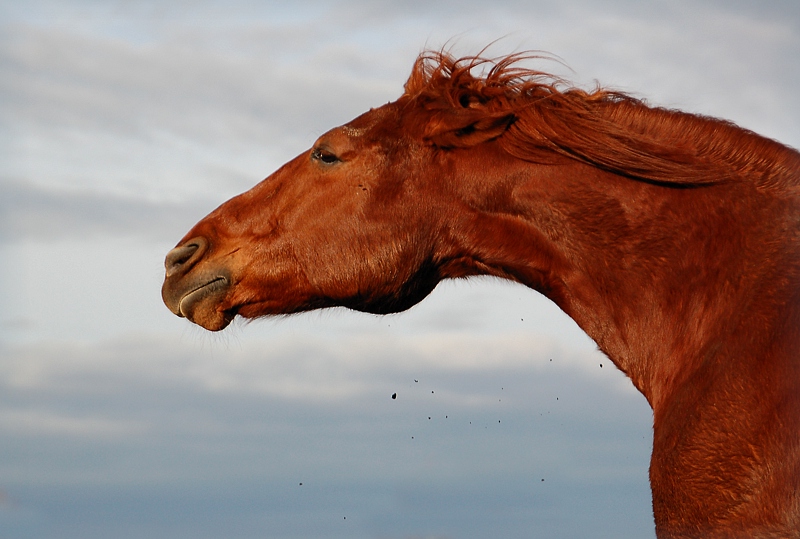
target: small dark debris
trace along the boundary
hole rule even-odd
[[[300,481],[299,486],[303,486],[303,483],[301,482]]]
[[[604,367],[603,366],[602,362],[601,364],[600,362],[600,368]]]
[[[431,393],[434,394],[434,392],[432,389]]]
[[[428,418],[430,421],[431,417],[431,416],[429,416]]]
[[[416,383],[418,383],[418,380],[416,379],[413,381]]]
[[[394,399],[398,398],[397,397],[397,393],[393,393],[391,398]]]

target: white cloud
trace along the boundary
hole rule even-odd
[[[2,409],[0,413],[0,429],[8,436],[33,436],[78,438],[84,440],[131,437],[140,436],[147,430],[146,422],[122,421],[94,415],[84,416],[71,416],[51,410],[19,409]]]
[[[642,396],[616,389],[623,375],[609,368],[590,371],[556,357],[553,363],[537,349],[527,351],[528,362],[515,358],[515,349],[495,343],[491,360],[459,370],[457,363],[472,342],[438,348],[361,339],[273,339],[238,349],[206,350],[171,338],[137,338],[94,344],[61,343],[3,347],[0,368],[0,429],[7,434],[0,444],[0,472],[8,484],[24,484],[31,479],[44,484],[101,484],[186,481],[193,477],[239,480],[255,475],[269,482],[285,476],[287,470],[306,469],[329,479],[345,473],[353,480],[403,482],[412,477],[452,481],[473,467],[477,477],[495,474],[511,477],[545,467],[551,477],[588,477],[603,481],[624,476],[627,480],[647,481],[643,470],[625,464],[627,459],[647,460],[650,413]],[[420,451],[436,465],[421,468],[408,456]],[[24,459],[17,449],[33,443],[41,448]],[[184,461],[167,466],[173,457],[186,454]],[[75,455],[74,460],[52,458],[61,453]],[[473,449],[457,449],[467,439]],[[329,450],[316,444],[333,443]]]
[[[399,378],[408,382],[425,374],[441,378],[522,371],[529,371],[531,375],[554,373],[565,376],[569,373],[605,384],[606,389],[616,392],[630,385],[601,353],[581,347],[571,349],[529,331],[480,332],[462,331],[409,335],[399,328],[394,331],[371,324],[361,326],[351,321],[347,332],[318,333],[314,338],[297,339],[296,330],[274,331],[265,340],[253,340],[238,345],[181,342],[180,338],[131,336],[95,344],[64,343],[16,345],[5,350],[0,375],[3,385],[23,391],[51,391],[66,390],[90,394],[96,391],[113,392],[132,382],[176,385],[184,390],[236,395],[258,395],[262,397],[310,402],[344,401],[358,399],[380,387],[391,387]],[[608,364],[605,372],[598,367],[598,361]],[[453,404],[464,404],[456,399]]]

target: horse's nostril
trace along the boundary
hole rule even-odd
[[[166,270],[168,275],[173,273],[185,265],[186,262],[191,259],[192,255],[197,251],[199,245],[193,244],[190,245],[182,246],[172,250],[167,256],[165,263]]]
[[[201,259],[208,247],[208,241],[202,237],[196,237],[173,249],[167,255],[165,261],[166,276],[169,277],[179,272],[183,273],[190,269]]]

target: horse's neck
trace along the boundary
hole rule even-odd
[[[545,294],[571,316],[630,379],[653,406],[655,439],[651,474],[657,527],[666,534],[684,529],[697,531],[716,519],[726,519],[751,531],[765,524],[782,536],[800,526],[800,496],[796,488],[800,472],[800,360],[800,242],[797,202],[770,195],[751,184],[680,189],[661,187],[612,175],[584,165],[569,163],[558,166],[513,165],[506,176],[485,179],[463,196],[468,213],[453,221],[445,277],[483,273],[516,280]]]
[[[566,162],[558,167],[511,163],[507,175],[484,180],[468,194],[473,213],[461,221],[464,230],[458,230],[458,265],[452,276],[485,273],[516,280],[542,292],[568,313],[630,378],[656,408],[702,364],[707,364],[727,341],[746,337],[747,331],[766,332],[765,324],[777,323],[780,314],[771,310],[781,294],[773,277],[781,277],[780,271],[767,266],[779,253],[768,246],[780,243],[780,225],[771,228],[776,212],[787,211],[778,200],[755,201],[753,197],[765,197],[752,185],[702,187],[694,189],[671,189],[623,178],[582,164]],[[754,294],[776,295],[768,302]]]

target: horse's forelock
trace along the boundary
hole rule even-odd
[[[404,88],[406,97],[429,104],[437,103],[441,106],[469,108],[477,104],[488,105],[495,111],[502,107],[510,108],[520,104],[515,101],[522,97],[545,97],[552,93],[558,93],[558,86],[564,84],[564,80],[544,72],[523,68],[517,65],[526,60],[541,59],[540,55],[522,53],[496,58],[486,58],[479,56],[455,57],[443,51],[426,51],[419,55]]]

